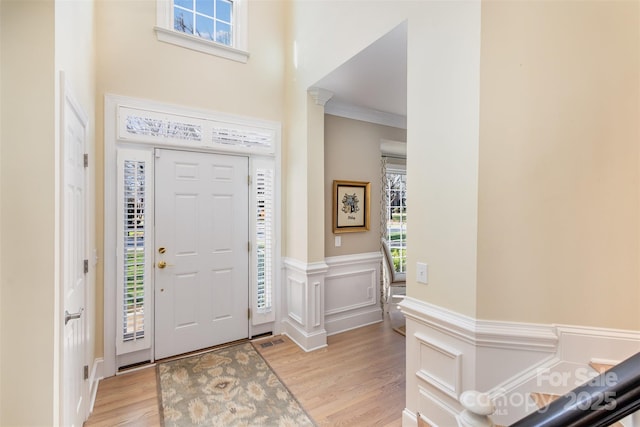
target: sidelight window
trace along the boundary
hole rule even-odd
[[[254,159],[253,164],[253,198],[252,207],[255,213],[254,220],[254,237],[255,247],[253,251],[253,262],[254,288],[252,292],[254,296],[253,309],[254,314],[253,319],[254,325],[274,320],[273,299],[275,240],[275,226],[274,199],[275,169],[271,159]]]
[[[151,258],[148,244],[151,240],[148,217],[151,192],[150,166],[151,156],[147,153],[121,149],[118,153],[118,222],[117,226],[118,246],[118,270],[117,280],[118,310],[118,333],[117,348],[119,354],[148,347],[148,343],[150,307],[148,294],[150,285]]]

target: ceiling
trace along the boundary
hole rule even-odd
[[[407,82],[407,25],[405,21],[320,80],[313,86],[333,93],[333,97],[324,106],[327,113],[394,126],[406,128]]]

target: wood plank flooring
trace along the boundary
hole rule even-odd
[[[306,353],[284,335],[254,341],[254,345],[319,426],[401,426],[402,411],[405,406],[405,338],[392,329],[401,321],[392,312],[391,321],[387,315],[383,322],[328,337],[328,348]],[[93,412],[86,423],[85,427],[128,426],[144,427],[160,425],[155,366],[101,380]]]
[[[158,395],[155,365],[140,370],[104,379],[100,381],[93,412],[83,426],[99,427],[124,426],[149,427],[155,427],[160,426],[160,422],[158,402]]]

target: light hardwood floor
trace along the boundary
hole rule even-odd
[[[403,321],[393,312],[390,319],[386,314],[385,321],[329,337],[327,348],[306,353],[285,336],[277,336],[254,341],[254,345],[319,426],[401,426],[402,411],[405,406],[405,338],[391,329]],[[105,426],[160,426],[155,366],[105,379],[100,382],[93,412],[84,427]],[[282,343],[261,346],[281,339]]]

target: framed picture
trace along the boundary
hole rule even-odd
[[[333,180],[333,233],[359,232],[369,230],[370,224],[370,182],[347,181]]]

